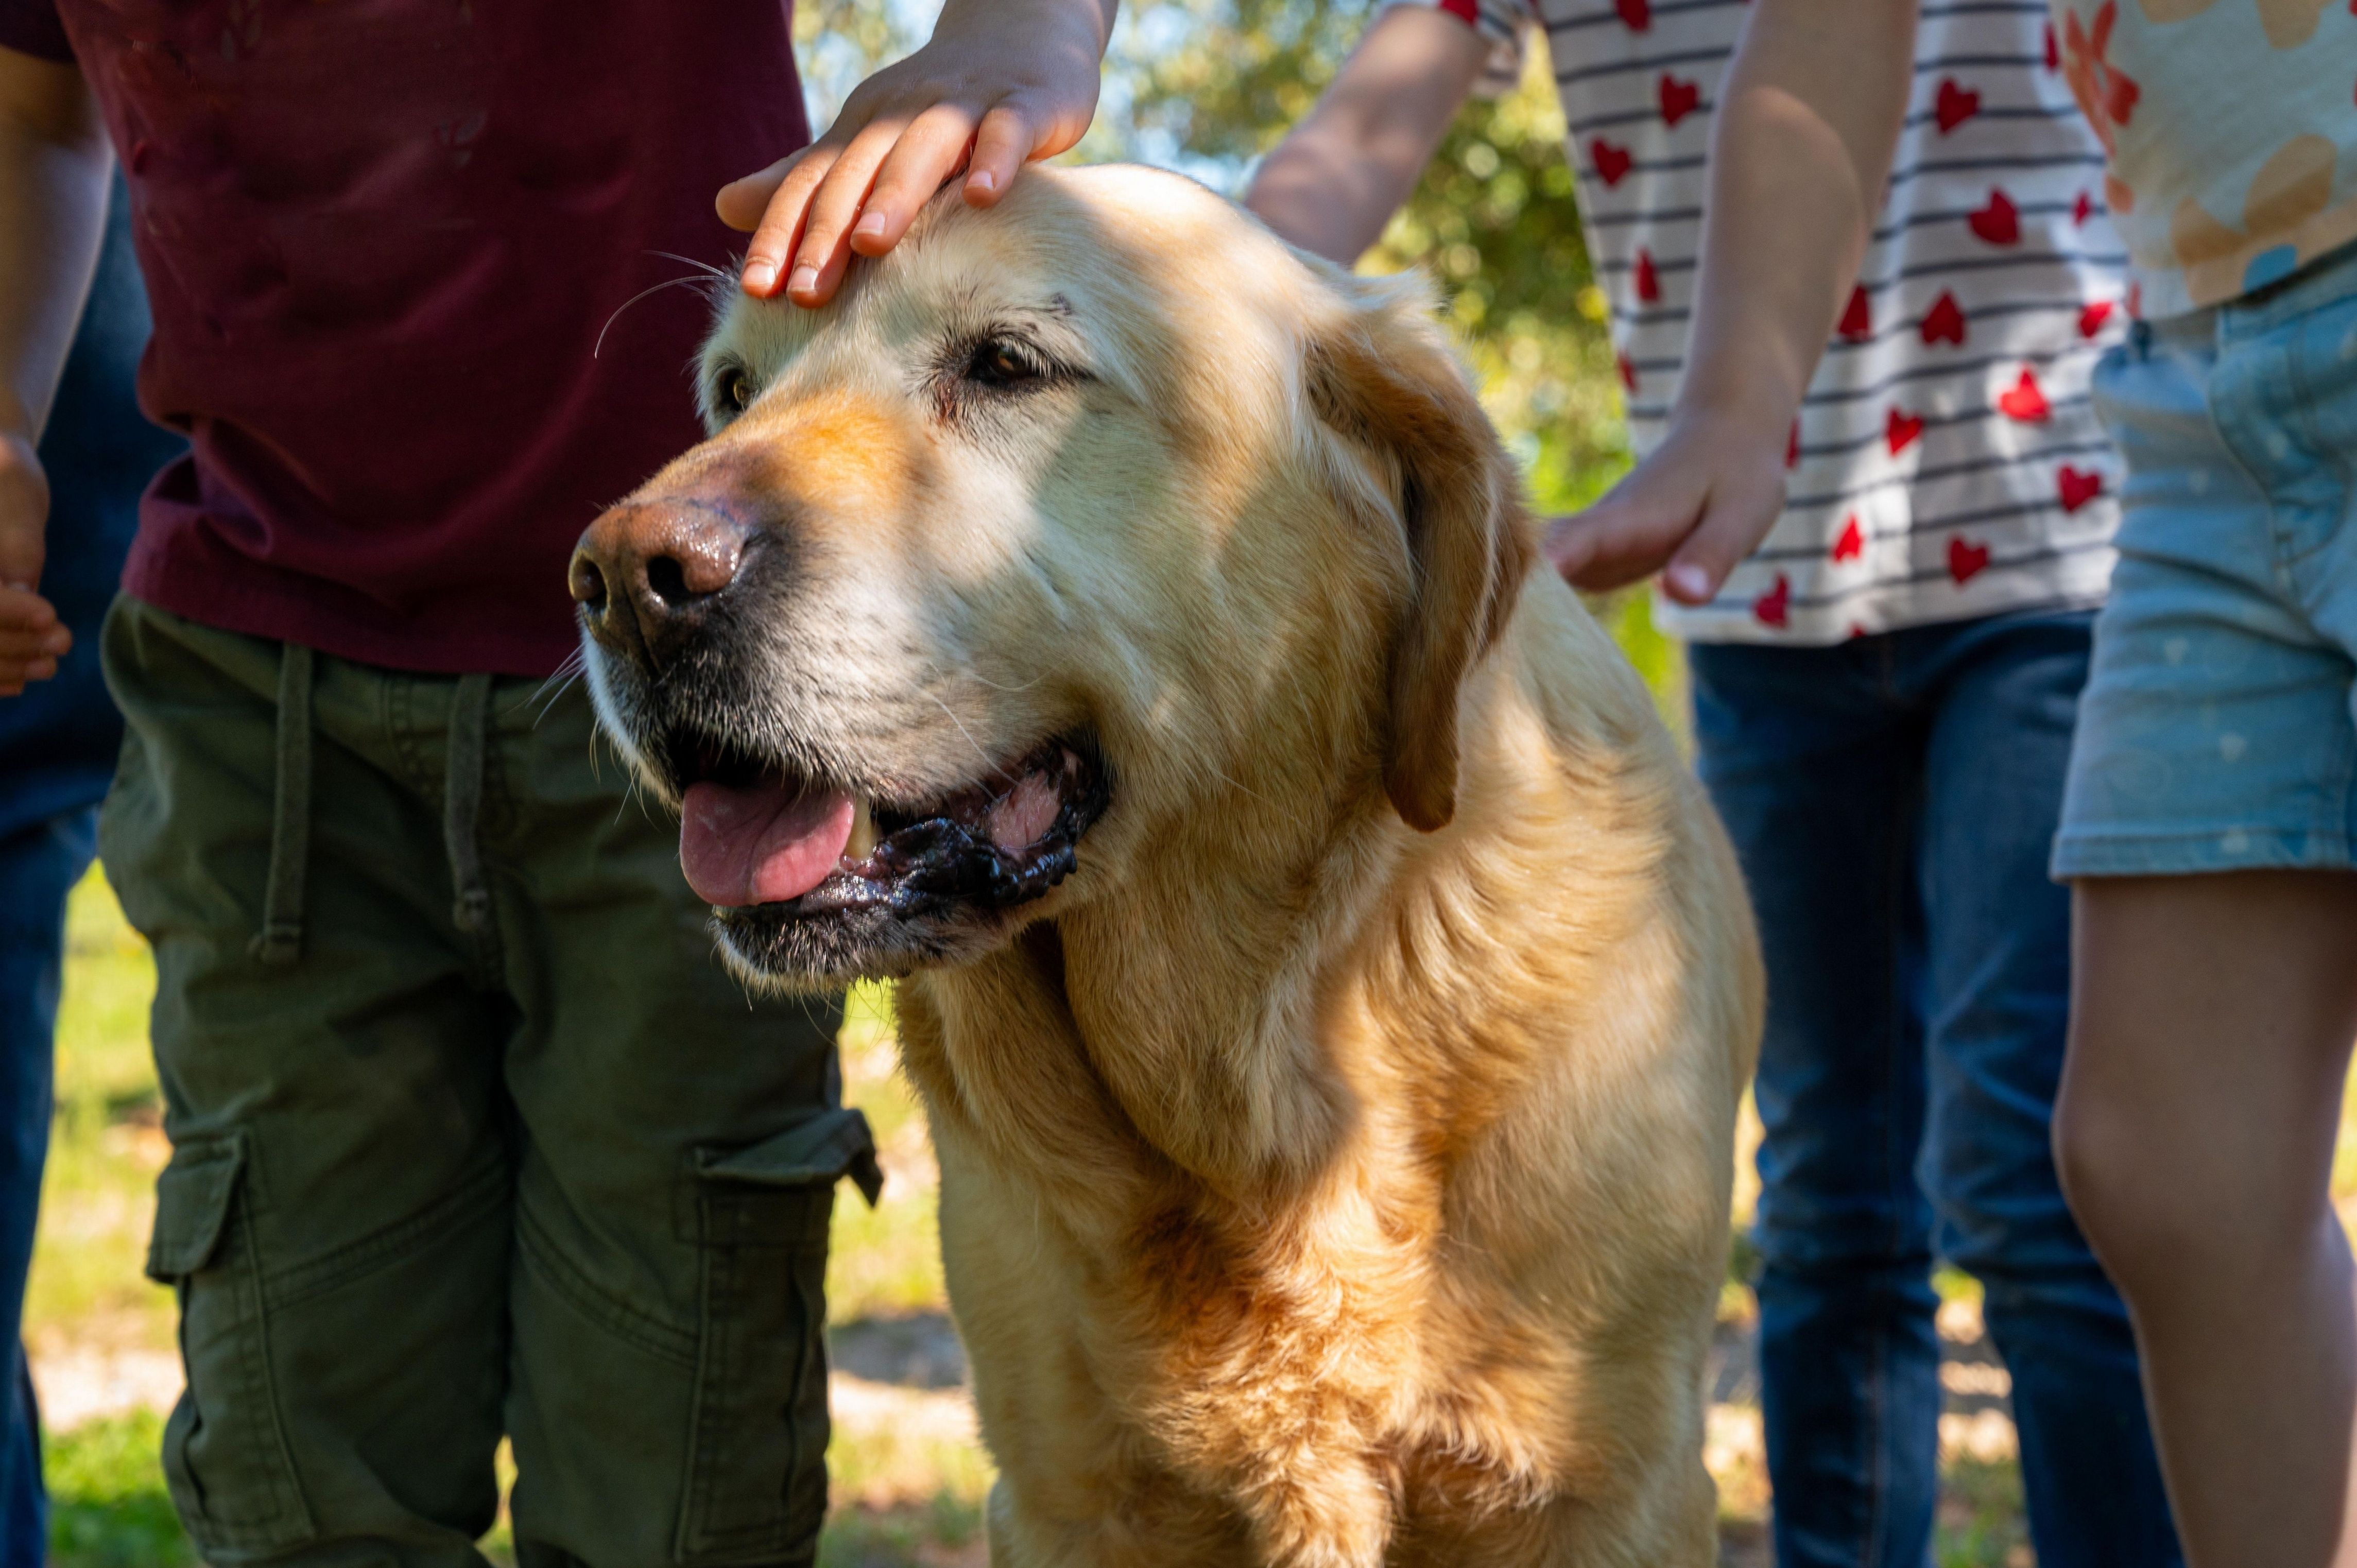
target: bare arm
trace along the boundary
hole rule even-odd
[[[91,279],[102,230],[111,156],[98,113],[79,70],[0,48],[0,696],[16,694],[27,681],[50,677],[71,640],[37,589],[45,553],[48,492],[35,453]]]
[[[753,231],[741,280],[747,294],[768,298],[782,288],[797,305],[818,306],[833,296],[852,253],[878,256],[897,244],[921,207],[963,166],[964,199],[976,208],[996,204],[1025,163],[1052,156],[1078,143],[1092,119],[1117,0],[946,0],[928,44],[860,83],[832,126],[811,146],[724,188],[717,198],[718,215],[733,228]]]
[[[1772,526],[1783,504],[1784,459],[1792,422],[1859,266],[1881,199],[1910,89],[1916,0],[1758,0],[1717,107],[1693,333],[1679,394],[1663,443],[1597,506],[1556,524],[1546,549],[1562,574],[1585,588],[1612,588],[1663,569],[1666,592],[1684,603],[1705,603]]]
[[[1309,113],[1263,162],[1243,202],[1286,241],[1347,266],[1377,240],[1392,216],[1408,196],[1482,70],[1492,46],[1478,31],[1437,8],[1404,5],[1381,13]]]

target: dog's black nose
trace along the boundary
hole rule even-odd
[[[754,529],[727,508],[697,497],[626,501],[601,515],[582,536],[569,567],[568,585],[593,636],[615,652],[642,653],[660,663],[681,638],[692,631],[706,605],[736,581]]]

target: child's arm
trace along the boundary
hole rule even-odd
[[[1436,7],[1403,4],[1381,13],[1313,108],[1263,163],[1243,201],[1283,239],[1347,266],[1377,239],[1394,210],[1405,200],[1439,141],[1478,80],[1493,47],[1476,28]]]
[[[858,85],[828,131],[808,148],[722,188],[716,204],[723,221],[753,233],[741,276],[746,293],[762,298],[784,290],[798,305],[817,306],[833,296],[852,252],[875,257],[895,246],[922,206],[963,164],[964,199],[976,208],[995,204],[1025,163],[1061,153],[1080,140],[1092,117],[1117,0],[946,0],[928,44]]]
[[[1612,588],[1663,569],[1664,591],[1682,603],[1704,604],[1769,532],[1783,506],[1785,460],[1793,418],[1860,263],[1881,199],[1910,89],[1916,0],[1757,0],[1717,107],[1693,332],[1669,430],[1661,445],[1596,506],[1555,524],[1545,551],[1564,575],[1584,588]]]
[[[36,451],[79,320],[102,241],[112,155],[98,110],[78,67],[0,48],[0,698],[18,693],[27,682],[49,679],[72,639],[38,589],[45,556],[48,491]]]

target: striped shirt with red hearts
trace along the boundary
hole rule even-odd
[[[1804,402],[1788,449],[1788,506],[1761,546],[1704,607],[1655,601],[1663,628],[1695,640],[1808,643],[2015,610],[2084,607],[2101,601],[2112,570],[2117,462],[2088,402],[2093,362],[2126,329],[2126,255],[2104,207],[2104,149],[2074,104],[2043,0],[1927,0],[1921,9],[1913,91],[1884,205],[1855,287]],[[1543,30],[1566,118],[1590,257],[1608,300],[1631,441],[1641,456],[1664,435],[1687,346],[1713,105],[1748,7],[1739,0],[1397,0],[1437,5],[1495,40],[1489,83],[1515,80],[1525,38]]]

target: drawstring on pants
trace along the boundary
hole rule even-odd
[[[486,673],[471,673],[459,677],[453,696],[448,735],[444,836],[455,894],[453,919],[460,930],[478,936],[490,929],[491,901],[483,875],[477,835],[487,757],[487,725],[491,676]]]
[[[310,648],[290,641],[283,643],[274,738],[274,789],[270,855],[264,891],[262,928],[248,949],[260,962],[274,967],[291,965],[299,958],[303,931],[305,886],[310,824],[313,653]]]

